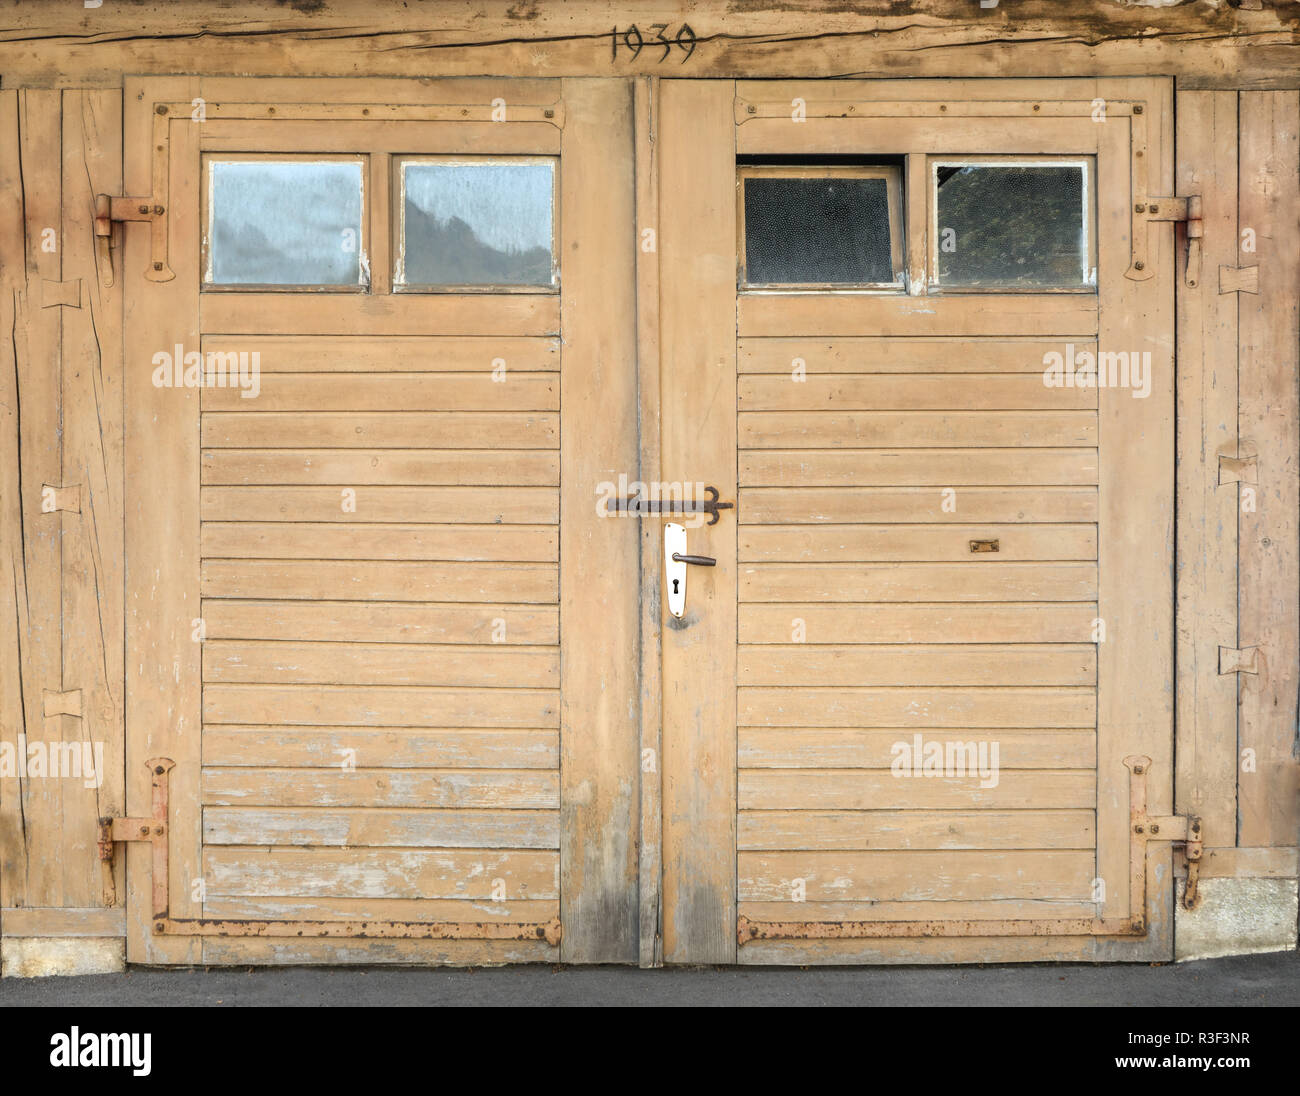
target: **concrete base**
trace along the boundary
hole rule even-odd
[[[1179,961],[1296,949],[1297,945],[1298,896],[1297,880],[1277,878],[1202,878],[1198,886],[1203,901],[1195,911],[1185,909],[1182,902],[1185,881],[1178,880],[1175,922],[1175,959]]]
[[[125,970],[125,941],[121,938],[41,937],[0,937],[0,977],[30,978],[57,975],[82,975],[117,973]]]

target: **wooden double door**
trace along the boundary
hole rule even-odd
[[[1172,782],[1173,227],[1134,210],[1172,191],[1169,86],[1157,81],[804,82],[561,80],[325,81],[156,78],[128,87],[126,190],[151,197],[152,224],[112,229],[127,301],[128,814],[147,815],[166,786],[167,842],[129,846],[130,957],[143,962],[860,962],[1165,956],[1169,948],[1169,846],[1131,840],[1133,806],[1168,815]],[[731,506],[715,515],[629,514],[611,500],[660,485],[689,512],[706,484]],[[688,568],[685,606],[670,612],[664,524],[682,522],[689,552],[717,562]]]

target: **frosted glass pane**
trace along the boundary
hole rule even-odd
[[[937,265],[940,286],[1032,288],[1037,287],[1081,287],[1088,284],[1088,252],[1083,209],[1085,178],[1083,165],[1045,166],[941,165],[936,168],[938,248]]]
[[[750,285],[823,283],[840,284],[876,284],[893,282],[887,184],[884,178],[752,176],[744,178],[745,280]]]
[[[554,168],[551,162],[411,162],[404,164],[404,262],[397,281],[412,286],[507,285],[551,286],[554,282],[552,257]]]
[[[273,285],[357,285],[361,283],[362,163],[353,161],[253,161],[210,162],[210,283]]]

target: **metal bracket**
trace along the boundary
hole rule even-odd
[[[1186,284],[1194,288],[1199,284],[1201,272],[1201,242],[1203,237],[1202,198],[1196,195],[1184,197],[1164,196],[1144,197],[1135,188],[1135,201],[1132,217],[1132,264],[1125,276],[1131,280],[1148,280],[1154,273],[1147,260],[1148,248],[1148,226],[1155,223],[1172,222],[1186,222],[1187,249]],[[1145,151],[1145,123],[1139,124],[1140,114],[1134,118],[1134,143],[1136,147],[1140,128],[1142,147]],[[1135,176],[1140,176],[1138,161],[1135,155]]]
[[[167,282],[176,278],[168,263],[168,231],[166,218],[168,198],[169,166],[169,125],[172,109],[166,104],[159,103],[154,106],[152,137],[152,196],[126,197],[101,194],[96,196],[94,225],[96,260],[101,284],[106,287],[113,287],[112,235],[114,222],[146,221],[151,223],[151,263],[145,274],[146,279],[155,282]]]
[[[759,922],[740,915],[736,935],[741,946],[754,941],[784,939],[859,939],[884,938],[1072,936],[1137,937],[1147,934],[1147,898],[1146,845],[1153,841],[1185,842],[1188,850],[1189,882],[1185,897],[1189,910],[1196,899],[1196,879],[1191,865],[1198,863],[1202,852],[1200,819],[1177,816],[1152,816],[1147,813],[1146,780],[1151,762],[1149,757],[1133,755],[1123,759],[1130,772],[1130,837],[1130,911],[1128,917],[1049,919],[987,919],[908,921]]]
[[[558,918],[545,922],[432,922],[375,920],[301,921],[174,918],[169,911],[169,864],[168,857],[169,773],[175,763],[168,758],[155,758],[145,762],[151,774],[153,816],[149,818],[100,818],[99,823],[99,847],[101,860],[111,864],[116,842],[148,842],[153,850],[152,864],[153,936],[249,936],[283,938],[375,938],[544,940],[553,947],[559,945],[563,931]]]
[[[614,513],[626,513],[639,516],[710,514],[708,525],[717,524],[722,510],[735,508],[735,503],[718,501],[721,496],[715,487],[708,486],[704,488],[709,498],[702,500],[681,500],[647,499],[640,496],[611,500],[608,509]]]

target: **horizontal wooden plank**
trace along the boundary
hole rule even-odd
[[[821,728],[766,728],[744,727],[738,729],[738,765],[743,768],[842,768],[887,769],[898,759],[906,760],[916,754],[919,735],[922,752],[934,742],[946,758],[951,751],[954,762],[960,757],[977,757],[981,742],[991,766],[997,749],[996,765],[1002,770],[1095,768],[1096,740],[1094,729],[997,729],[911,732],[897,729]]]
[[[545,939],[503,940],[394,938],[384,940],[380,948],[374,939],[337,937],[317,939],[292,938],[208,936],[203,939],[203,962],[215,966],[260,966],[280,968],[291,966],[402,966],[410,968],[448,967],[471,968],[517,963],[557,963],[560,959],[560,947],[550,945]]]
[[[1039,487],[802,487],[795,491],[785,487],[753,487],[740,490],[737,515],[744,524],[888,522],[1093,522],[1098,516],[1098,488],[1088,486],[1047,486]]]
[[[558,449],[559,415],[552,412],[411,412],[389,411],[357,413],[337,412],[288,413],[284,412],[207,412],[201,418],[201,444],[207,448],[333,448]]]
[[[1095,809],[1096,773],[1083,770],[1054,771],[1030,770],[1000,772],[995,787],[981,787],[979,775],[947,778],[899,777],[886,770],[780,770],[744,769],[738,774],[738,806],[739,810],[852,811],[998,809],[1010,810]]]
[[[1098,456],[1095,448],[982,449],[840,450],[796,449],[743,449],[737,454],[740,487],[802,487],[931,486],[935,487],[1002,486],[1095,485],[1098,481]]]
[[[207,893],[214,895],[406,898],[454,898],[489,899],[497,886],[503,894],[517,898],[546,899],[558,897],[559,852],[545,850],[505,851],[495,850],[351,849],[245,848],[211,845],[203,851],[203,870]]]
[[[331,642],[295,643],[210,640],[203,647],[203,670],[205,683],[341,684],[551,688],[559,686],[559,648],[494,645],[362,644]]]
[[[203,733],[203,762],[207,766],[293,768],[359,767],[364,768],[485,768],[558,769],[558,733],[553,729],[503,729],[407,727],[396,729],[350,726],[296,726],[208,724]]]
[[[354,374],[334,373],[271,373],[262,377],[256,397],[250,396],[251,389],[208,387],[202,389],[202,408],[208,412],[385,411],[559,411],[559,375],[536,373],[502,374],[499,380],[489,373],[393,373]],[[1049,393],[1091,391],[1075,389],[1043,389]],[[1075,406],[1058,400],[1056,406]]]
[[[897,374],[926,373],[1021,373],[1043,375],[1045,354],[1063,352],[1062,341],[1011,337],[987,338],[912,338],[848,337],[830,339],[807,336],[795,338],[784,337],[744,338],[738,339],[738,371],[742,374],[794,374],[797,369],[807,374],[866,373]],[[1096,351],[1091,340],[1076,344],[1076,350]]]
[[[1096,869],[1093,852],[1076,850],[937,850],[927,851],[742,852],[738,857],[738,888],[741,901],[778,901],[791,898],[794,879],[802,880],[802,892],[808,901],[922,901],[941,902],[1004,899],[1088,899]]]
[[[413,336],[279,335],[260,334],[235,343],[224,335],[205,335],[201,342],[203,352],[258,351],[261,373],[297,373],[474,372],[489,373],[503,368],[507,375],[518,372],[554,372],[560,368],[560,343],[558,338],[489,335],[465,337],[417,335]]]
[[[1091,901],[1047,898],[1030,900],[998,899],[979,901],[945,901],[938,907],[933,901],[897,902],[893,901],[741,902],[737,913],[754,921],[946,921],[1035,919],[1050,920],[1094,918],[1097,905]],[[787,940],[748,945],[741,951],[741,961],[745,963],[755,946],[767,949],[771,944],[808,946],[818,941]],[[916,953],[906,953],[916,962],[950,962],[952,957],[923,952],[926,958],[917,958]],[[919,941],[924,945],[943,941],[950,947],[959,940],[948,935]],[[988,940],[972,937],[959,942],[988,946]],[[859,957],[845,957],[845,965],[873,960]],[[824,941],[820,943],[850,943],[861,945],[869,941]],[[1007,961],[1025,960],[1024,952],[1018,952]],[[1049,941],[1052,937],[1040,937],[1034,943]],[[1046,953],[1035,953],[1050,961],[1052,956]],[[907,961],[901,952],[897,961]],[[890,942],[877,940],[877,944]]]
[[[739,608],[739,642],[744,643],[883,643],[1090,642],[1097,615],[1097,603],[1029,604],[899,604],[869,605],[784,605],[742,604]]]
[[[555,771],[449,770],[285,769],[204,767],[201,777],[202,802],[208,806],[468,808],[523,809],[559,809],[559,775]]]
[[[999,548],[996,557],[999,561],[1094,560],[1098,557],[1096,524],[1001,524],[993,525],[897,523],[893,524],[740,525],[737,532],[739,560],[744,563],[781,562],[829,563],[844,562],[970,561],[974,555],[969,547],[972,540],[997,540]]]
[[[856,602],[1091,601],[1097,599],[1097,565],[1089,562],[985,562],[977,556],[963,563],[860,564],[856,563],[753,563],[738,566],[738,596],[742,602]]]
[[[7,938],[31,937],[44,938],[93,938],[124,937],[126,932],[125,906],[110,907],[6,907],[0,910],[0,934]]]
[[[558,572],[555,564],[459,563],[432,563],[397,561],[372,561],[219,560],[207,559],[201,565],[201,594],[206,598],[258,598],[475,602],[511,600],[517,603],[555,603],[558,598]]]
[[[315,120],[279,119],[255,120],[208,118],[200,134],[200,147],[204,150],[242,152],[250,147],[304,154],[332,153],[381,155],[399,148],[407,154],[446,155],[462,154],[485,155],[552,155],[560,153],[560,129],[550,123],[517,121],[505,126],[484,120],[345,120],[334,116],[325,124]]]
[[[1096,152],[1099,143],[1098,128],[1084,117],[1066,118],[1058,117],[1020,118],[964,116],[955,112],[953,117],[878,117],[864,109],[855,117],[808,117],[798,125],[790,125],[788,101],[777,116],[746,121],[737,130],[737,153],[743,155],[839,155],[890,154],[903,147],[913,152],[950,155],[981,154],[995,148],[1006,154],[1077,155]]]
[[[558,532],[554,525],[421,525],[373,523],[265,522],[208,522],[201,525],[201,550],[204,558],[406,560],[478,562],[558,562]]]
[[[737,298],[738,336],[813,336],[823,338],[845,336],[902,336],[969,335],[1056,336],[1058,341],[1090,339],[1097,333],[1097,297],[1092,294],[986,294],[918,297],[856,293],[742,293]],[[783,127],[788,133],[807,126],[793,127],[786,123]]]
[[[342,602],[299,602],[279,600],[242,601],[215,599],[203,602],[202,610],[208,639],[264,639],[268,640],[496,644],[557,644],[559,639],[558,608],[494,604],[476,605]]]
[[[208,894],[204,906],[205,916],[220,919],[335,921],[341,920],[443,922],[513,922],[536,923],[550,921],[558,916],[558,899],[527,899],[495,901],[491,899],[409,899],[313,897],[257,897],[215,896]],[[395,939],[385,941],[385,949],[389,944],[405,942]],[[468,941],[448,941],[445,943],[464,943]],[[373,941],[361,941],[373,947]]]
[[[381,336],[428,335],[432,330],[450,336],[557,336],[559,332],[559,294],[391,294],[233,291],[200,294],[200,321],[205,340],[215,336],[312,335]]]
[[[758,727],[846,727],[945,728],[1088,728],[1096,726],[1096,690],[1088,687],[915,687],[812,688],[804,687],[739,687],[737,724]]]
[[[206,522],[294,522],[441,524],[453,526],[484,524],[554,525],[558,520],[558,489],[551,487],[490,486],[378,486],[344,487],[302,486],[244,486],[202,487],[200,495],[201,517]]]
[[[389,726],[415,726],[531,728],[554,728],[558,726],[559,690],[541,689],[357,686],[240,685],[218,683],[205,686],[202,696],[205,723]]]
[[[911,448],[1007,446],[1058,447],[1096,447],[1098,438],[1097,417],[1094,411],[989,411],[800,412],[744,412],[738,416],[738,444],[740,448]]]
[[[1096,646],[1088,644],[923,644],[899,645],[869,644],[844,645],[740,645],[737,657],[737,680],[740,685],[770,686],[891,685],[1038,685],[1079,686],[1096,684]]]
[[[203,809],[202,838],[205,845],[291,845],[355,847],[506,848],[559,849],[559,811],[546,810],[435,810],[403,809],[237,808],[207,807]]]
[[[559,486],[559,454],[555,450],[411,449],[211,449],[201,453],[201,482],[205,485],[288,485],[329,484],[341,486],[392,485],[399,486],[486,485]]]
[[[740,810],[738,817],[738,846],[739,850],[864,849],[1092,849],[1095,845],[1095,812],[1088,810],[872,810],[850,811],[778,810]]]
[[[742,411],[801,410],[950,410],[1094,409],[1099,405],[1097,388],[1048,387],[1040,374],[991,374],[905,375],[868,375],[742,376],[738,383],[738,406]],[[219,389],[227,398],[239,399],[239,394]],[[264,382],[263,393],[255,403],[265,398],[268,387]]]
[[[214,486],[201,488],[201,514],[205,522],[329,522],[373,525],[379,523],[452,526],[457,534],[472,535],[472,530],[460,528],[469,525],[554,525],[558,520],[558,490],[553,487],[499,486],[401,486],[329,487],[300,485],[280,486]]]

